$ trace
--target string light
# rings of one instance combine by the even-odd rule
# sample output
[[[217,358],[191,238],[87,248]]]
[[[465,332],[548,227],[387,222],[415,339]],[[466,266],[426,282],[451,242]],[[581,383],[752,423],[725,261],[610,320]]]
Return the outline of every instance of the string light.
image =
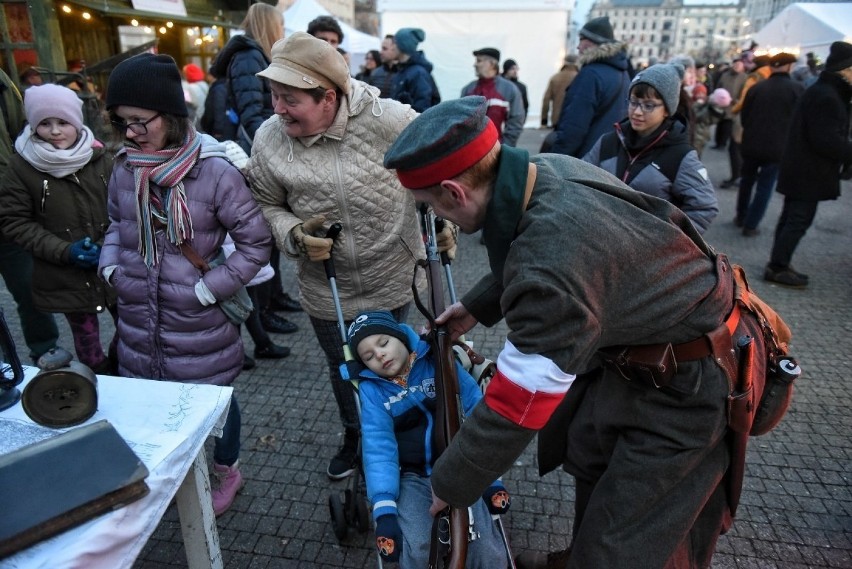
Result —
[[[72,13],[72,9],[67,5],[63,5],[62,7],[62,11],[68,14],[70,14]]]

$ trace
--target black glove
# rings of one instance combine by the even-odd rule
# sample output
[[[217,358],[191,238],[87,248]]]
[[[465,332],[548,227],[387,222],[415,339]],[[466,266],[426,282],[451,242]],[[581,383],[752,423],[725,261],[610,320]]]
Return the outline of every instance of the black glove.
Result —
[[[69,248],[69,262],[79,268],[88,269],[97,268],[100,255],[100,247],[92,242],[91,237],[87,237],[71,244]]]
[[[499,515],[504,514],[509,510],[510,504],[510,497],[503,484],[498,481],[488,487],[483,494],[483,498],[489,511],[493,515]]]
[[[397,515],[391,514],[387,514],[379,517],[376,521],[376,545],[383,562],[398,562],[401,555],[403,545],[401,528],[400,528]]]
[[[356,361],[347,361],[339,365],[339,369],[342,379],[348,381],[359,378],[360,374],[365,368],[363,365]]]

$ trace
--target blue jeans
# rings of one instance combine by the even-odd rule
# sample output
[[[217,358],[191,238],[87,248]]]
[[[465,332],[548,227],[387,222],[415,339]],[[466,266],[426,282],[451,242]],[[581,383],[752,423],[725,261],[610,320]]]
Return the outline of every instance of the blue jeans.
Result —
[[[230,406],[224,427],[222,437],[215,437],[214,442],[213,459],[215,463],[222,465],[229,466],[233,465],[239,458],[240,447],[241,417],[240,410],[236,398],[232,395]]]
[[[400,494],[397,502],[399,522],[403,537],[403,547],[399,565],[401,569],[427,568],[428,564],[433,519],[429,512],[432,496],[430,479],[411,473],[403,473],[400,480]],[[508,564],[507,552],[499,532],[483,500],[479,499],[472,507],[475,531],[479,534],[478,539],[468,542],[466,569],[496,569],[505,568]]]
[[[30,352],[30,356],[34,362],[42,355],[56,346],[59,334],[53,314],[42,312],[35,308],[32,297],[32,278],[33,264],[31,254],[13,242],[0,242],[0,273],[17,306],[17,310],[20,320],[24,338]]]
[[[744,157],[737,200],[737,219],[741,221],[745,229],[756,229],[766,212],[777,180],[779,169],[779,163],[767,163]],[[756,189],[752,200],[752,190],[756,180]]]

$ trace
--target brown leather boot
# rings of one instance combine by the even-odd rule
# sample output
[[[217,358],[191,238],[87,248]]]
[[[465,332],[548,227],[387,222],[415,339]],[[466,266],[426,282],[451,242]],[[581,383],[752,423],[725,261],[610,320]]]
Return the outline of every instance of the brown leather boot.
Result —
[[[548,553],[529,551],[524,552],[518,555],[515,559],[517,569],[566,569],[570,555],[571,548],[569,546],[567,549]]]

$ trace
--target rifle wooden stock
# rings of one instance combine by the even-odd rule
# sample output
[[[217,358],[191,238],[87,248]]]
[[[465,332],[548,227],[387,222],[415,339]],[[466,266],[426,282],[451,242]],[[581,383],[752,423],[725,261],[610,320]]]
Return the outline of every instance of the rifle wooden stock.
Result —
[[[433,323],[433,329],[429,337],[435,365],[435,383],[437,403],[433,439],[434,455],[436,459],[445,451],[461,426],[461,409],[459,391],[452,340],[449,332],[445,326],[435,327]],[[449,507],[449,550],[442,544],[436,544],[434,538],[432,546],[444,548],[440,555],[434,556],[437,562],[434,566],[452,569],[464,569],[467,551],[469,522],[468,509]],[[444,292],[442,284],[441,259],[436,250],[434,225],[425,212],[421,210],[427,254],[427,278],[430,290],[430,307],[434,316],[441,314],[445,309]],[[439,523],[440,514],[434,523]]]

